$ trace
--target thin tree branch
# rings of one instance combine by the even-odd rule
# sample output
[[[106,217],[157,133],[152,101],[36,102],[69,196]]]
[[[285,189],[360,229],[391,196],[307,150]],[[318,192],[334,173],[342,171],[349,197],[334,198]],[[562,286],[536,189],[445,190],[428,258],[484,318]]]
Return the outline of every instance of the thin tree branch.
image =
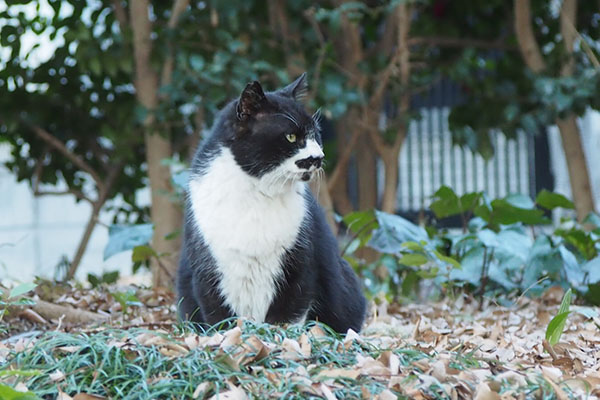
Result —
[[[397,70],[398,66],[398,61],[400,57],[400,52],[398,49],[394,54],[386,67],[376,76],[374,80],[378,82],[373,93],[370,97],[367,107],[374,109],[378,109],[377,105],[378,106],[382,100],[384,94],[390,79]]]
[[[102,190],[104,186],[103,182],[98,173],[81,157],[75,154],[71,151],[57,138],[44,129],[40,127],[24,121],[33,132],[39,137],[51,146],[63,154],[67,158],[83,171],[84,171],[91,175],[99,189]]]
[[[34,178],[33,187],[34,193],[38,191],[44,167],[44,160],[49,150],[48,151],[48,146],[47,144],[41,155],[36,161],[36,166],[34,172]]]
[[[179,21],[180,15],[186,10],[189,5],[189,0],[176,0],[172,8],[170,17],[168,23],[168,27],[171,29],[175,29]]]
[[[574,51],[574,43],[577,33],[574,24],[576,20],[577,8],[577,0],[563,0],[560,15],[560,29],[563,39],[563,43],[566,50],[566,54],[567,60],[563,64],[561,70],[561,76],[570,76],[573,74],[575,67],[575,60],[573,55]]]
[[[128,25],[128,21],[127,14],[120,0],[113,0],[112,2],[116,19],[119,23],[120,28],[121,32],[124,32]]]
[[[123,165],[122,162],[114,165],[108,173],[103,189],[99,191],[98,199],[92,203],[93,208],[85,230],[74,257],[69,267],[66,278],[68,280],[73,279],[80,264],[92,234],[95,227],[98,221],[98,217],[101,210],[107,200],[109,195]]]
[[[577,30],[573,23],[567,19],[563,22],[565,22],[566,26],[574,32],[580,41],[583,48],[590,61],[593,65],[595,69],[600,70],[600,62],[587,41]]]
[[[169,47],[168,52],[166,57],[164,61],[161,73],[161,86],[167,85],[171,83],[172,74],[174,67],[174,63],[173,52],[170,44]],[[176,0],[171,11],[171,14],[168,23],[168,29],[175,29],[179,21],[181,14],[186,10],[189,5],[189,0]]]
[[[515,18],[515,31],[519,48],[526,65],[535,73],[539,73],[546,68],[540,49],[535,37],[532,24],[531,9],[530,0],[515,0],[514,6]]]
[[[93,205],[95,202],[85,195],[82,191],[75,189],[69,189],[64,191],[52,191],[34,190],[34,196],[54,196],[69,195],[73,195],[80,200],[84,200],[88,202]]]
[[[397,9],[399,26],[398,31],[399,66],[400,72],[400,81],[402,86],[403,92],[400,99],[399,113],[401,118],[409,112],[411,95],[410,88],[411,65],[410,62],[410,48],[408,43],[408,39],[411,23],[411,17],[412,11],[410,7],[405,4],[400,4]],[[405,139],[407,130],[407,124],[405,122],[401,124],[393,144],[392,151],[396,158]]]

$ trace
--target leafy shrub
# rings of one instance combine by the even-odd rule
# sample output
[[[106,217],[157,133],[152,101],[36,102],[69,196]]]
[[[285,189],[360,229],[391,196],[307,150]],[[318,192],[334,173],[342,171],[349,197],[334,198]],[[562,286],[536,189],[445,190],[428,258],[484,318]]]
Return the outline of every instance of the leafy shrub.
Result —
[[[401,217],[377,211],[352,212],[343,219],[353,236],[345,250],[345,257],[364,278],[368,291],[372,295],[382,292],[393,298],[414,295],[420,281],[427,280],[442,291],[450,287],[464,287],[478,293],[497,292],[539,293],[549,286],[556,285],[572,288],[593,304],[600,304],[600,217],[592,213],[584,222],[589,231],[574,221],[564,221],[555,230],[550,227],[549,212],[558,207],[573,209],[573,203],[560,194],[542,191],[534,201],[524,195],[510,195],[504,198],[491,200],[482,192],[470,193],[459,196],[451,189],[444,186],[434,194],[431,210],[438,220],[458,216],[462,222],[462,230],[439,230],[434,226],[420,227]],[[361,247],[370,247],[380,254],[374,262],[366,262],[355,255]]]

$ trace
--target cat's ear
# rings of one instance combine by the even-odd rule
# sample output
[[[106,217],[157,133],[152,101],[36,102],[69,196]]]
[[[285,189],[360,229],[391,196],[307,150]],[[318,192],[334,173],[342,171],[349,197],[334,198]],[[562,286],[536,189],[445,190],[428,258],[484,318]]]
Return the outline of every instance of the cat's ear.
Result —
[[[308,84],[306,76],[306,71],[295,80],[295,81],[283,88],[279,90],[279,93],[287,97],[293,98],[294,100],[298,101],[305,97],[308,91]]]
[[[259,81],[254,81],[254,82],[247,84],[241,95],[236,108],[237,116],[239,120],[244,120],[260,111],[266,102],[267,100]]]

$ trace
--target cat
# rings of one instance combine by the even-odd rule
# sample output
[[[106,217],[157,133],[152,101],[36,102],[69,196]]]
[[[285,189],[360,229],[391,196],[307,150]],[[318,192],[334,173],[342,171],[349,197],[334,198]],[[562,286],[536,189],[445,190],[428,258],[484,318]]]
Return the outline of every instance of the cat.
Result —
[[[317,320],[344,334],[350,328],[359,332],[365,318],[366,304],[359,280],[347,262],[341,258],[336,240],[326,221],[324,214],[308,187],[307,182],[319,172],[324,157],[319,126],[319,113],[310,116],[299,101],[307,90],[306,73],[278,91],[264,93],[260,82],[254,81],[246,86],[239,98],[229,103],[217,116],[211,132],[200,145],[193,159],[188,186],[183,241],[177,278],[180,317],[207,326],[234,316],[270,323],[303,323],[307,320]]]

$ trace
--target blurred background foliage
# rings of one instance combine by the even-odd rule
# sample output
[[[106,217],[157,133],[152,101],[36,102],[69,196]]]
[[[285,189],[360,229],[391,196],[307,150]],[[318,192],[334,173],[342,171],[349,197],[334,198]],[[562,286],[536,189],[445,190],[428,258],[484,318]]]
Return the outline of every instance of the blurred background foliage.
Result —
[[[388,285],[384,292],[402,296],[422,278],[432,279],[441,287],[454,280],[483,289],[527,290],[544,276],[554,282],[570,282],[584,293],[592,292],[588,275],[563,281],[568,265],[586,269],[585,262],[597,262],[598,232],[582,148],[577,127],[568,124],[588,109],[600,109],[598,47],[600,7],[593,1],[493,0],[480,3],[466,0],[308,1],[204,1],[182,0],[157,2],[72,0],[24,1],[9,0],[0,13],[2,57],[0,76],[0,140],[12,144],[12,159],[5,164],[21,180],[28,180],[36,194],[71,195],[92,205],[91,219],[66,276],[72,278],[102,209],[115,209],[115,224],[155,223],[151,251],[137,250],[136,263],[152,260],[155,285],[167,283],[175,268],[181,219],[181,172],[201,137],[207,134],[216,112],[252,79],[273,90],[306,71],[310,86],[306,108],[321,108],[325,117],[326,180],[320,183],[319,199],[333,222],[335,213],[345,215],[360,210],[383,209],[351,214],[342,221],[359,239],[350,239],[346,253],[356,268],[361,270],[374,294],[376,285]],[[491,200],[483,193],[456,195],[450,187],[438,190],[432,210],[436,217],[460,216],[464,225],[461,235],[436,230],[435,226],[420,227],[392,215],[397,210],[398,158],[410,121],[420,118],[413,101],[446,78],[460,88],[460,99],[450,108],[449,123],[454,142],[490,158],[494,151],[489,132],[500,130],[512,138],[519,129],[530,135],[545,134],[542,128],[558,123],[564,143],[575,143],[567,153],[574,203],[549,193],[551,205],[519,197]],[[547,223],[547,211],[557,206],[575,209],[579,223],[571,220],[571,227],[532,235],[528,228]],[[49,38],[55,47],[48,58],[40,59],[40,43],[30,48],[24,38],[33,34]],[[354,162],[358,191],[354,202],[350,197],[348,178],[350,159]],[[153,194],[151,209],[140,205],[135,193],[149,185]],[[377,162],[383,163],[384,182],[377,188]],[[41,189],[59,183],[68,189],[57,193]],[[133,240],[130,247],[145,246],[149,240]],[[379,255],[361,249],[369,244]]]

